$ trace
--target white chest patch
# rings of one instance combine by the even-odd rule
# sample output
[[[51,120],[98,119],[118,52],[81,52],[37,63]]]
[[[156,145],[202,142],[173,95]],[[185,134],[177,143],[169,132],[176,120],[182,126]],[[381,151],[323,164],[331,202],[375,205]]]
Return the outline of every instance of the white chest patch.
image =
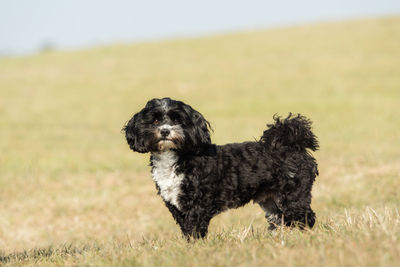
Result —
[[[155,182],[160,189],[160,194],[163,199],[168,202],[175,206],[176,208],[180,209],[178,201],[178,197],[181,191],[181,183],[185,176],[182,174],[177,175],[175,163],[177,162],[177,156],[174,152],[170,151],[166,151],[159,153],[152,153],[152,177]]]

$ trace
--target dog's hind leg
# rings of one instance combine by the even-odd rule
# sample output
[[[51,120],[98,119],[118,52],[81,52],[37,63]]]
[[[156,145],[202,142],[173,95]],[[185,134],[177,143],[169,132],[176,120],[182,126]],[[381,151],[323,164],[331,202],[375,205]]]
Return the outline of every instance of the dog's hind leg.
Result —
[[[285,226],[291,227],[296,226],[303,230],[306,227],[312,228],[315,223],[315,214],[310,205],[311,203],[311,194],[309,191],[306,193],[300,194],[296,192],[298,194],[287,194],[282,198],[278,198],[276,203],[278,207],[282,212],[282,220]]]
[[[265,217],[269,223],[269,230],[275,230],[277,226],[281,225],[282,219],[282,213],[272,198],[267,198],[269,199],[263,200],[264,201],[258,203],[265,213]]]
[[[291,178],[298,181],[298,185],[295,187],[288,188],[285,192],[280,195],[277,204],[283,215],[284,224],[287,226],[296,226],[303,230],[306,227],[312,228],[315,223],[315,214],[311,207],[311,190],[313,182],[317,173],[317,168],[312,164],[311,167],[302,169],[298,172],[297,177]]]
[[[279,200],[277,204],[272,198],[270,198],[259,203],[259,204],[265,212],[265,217],[269,223],[269,230],[275,230],[277,226],[282,225],[291,227],[296,226],[302,229],[306,227],[312,228],[315,222],[315,214],[312,209],[308,206],[303,208],[299,206],[297,202],[289,203],[285,203],[285,205],[280,205]]]
[[[304,229],[306,227],[312,228],[315,223],[315,214],[313,210],[312,210],[310,206],[302,207],[297,204],[299,203],[290,203],[285,206],[283,213],[283,217],[284,223],[287,226],[296,226],[300,228],[300,229]]]

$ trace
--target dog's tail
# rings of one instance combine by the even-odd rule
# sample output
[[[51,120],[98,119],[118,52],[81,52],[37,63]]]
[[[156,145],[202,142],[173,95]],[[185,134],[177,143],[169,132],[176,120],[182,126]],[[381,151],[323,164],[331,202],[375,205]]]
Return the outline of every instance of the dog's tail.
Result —
[[[283,147],[299,151],[303,151],[308,148],[314,151],[318,150],[319,146],[318,141],[316,137],[311,130],[311,126],[312,122],[305,117],[299,114],[294,116],[290,113],[286,119],[282,119],[278,116],[274,115],[275,124],[268,124],[268,129],[264,131],[263,135],[260,141],[268,145],[271,149],[275,149],[279,150]]]

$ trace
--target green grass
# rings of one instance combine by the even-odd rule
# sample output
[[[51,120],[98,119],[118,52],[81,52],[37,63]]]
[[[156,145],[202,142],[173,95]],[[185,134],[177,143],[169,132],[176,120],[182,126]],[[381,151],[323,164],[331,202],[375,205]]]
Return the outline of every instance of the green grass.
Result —
[[[123,265],[256,266],[260,265],[307,266],[396,266],[400,264],[400,217],[399,213],[400,163],[400,17],[318,24],[184,40],[175,40],[132,45],[118,45],[73,52],[50,52],[28,57],[0,58],[0,265],[89,265],[96,266]],[[310,231],[280,229],[274,234],[269,233],[260,207],[250,204],[243,208],[226,212],[212,220],[208,239],[190,243],[181,238],[179,230],[155,190],[148,167],[148,155],[131,153],[120,131],[125,122],[151,98],[166,96],[182,100],[199,110],[212,124],[214,131],[211,139],[218,144],[258,139],[274,114],[301,113],[314,120],[314,130],[321,143],[321,150],[315,154],[319,164],[320,174],[313,189],[313,208],[319,217],[315,228]]]

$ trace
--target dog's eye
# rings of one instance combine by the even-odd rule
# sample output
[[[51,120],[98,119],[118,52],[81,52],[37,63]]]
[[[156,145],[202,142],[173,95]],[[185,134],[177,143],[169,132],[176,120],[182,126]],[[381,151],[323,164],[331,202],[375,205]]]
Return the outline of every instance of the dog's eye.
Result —
[[[180,124],[181,120],[180,116],[176,114],[172,114],[170,117],[171,120],[176,124]]]
[[[159,120],[158,119],[154,119],[153,124],[158,124],[159,122]]]

